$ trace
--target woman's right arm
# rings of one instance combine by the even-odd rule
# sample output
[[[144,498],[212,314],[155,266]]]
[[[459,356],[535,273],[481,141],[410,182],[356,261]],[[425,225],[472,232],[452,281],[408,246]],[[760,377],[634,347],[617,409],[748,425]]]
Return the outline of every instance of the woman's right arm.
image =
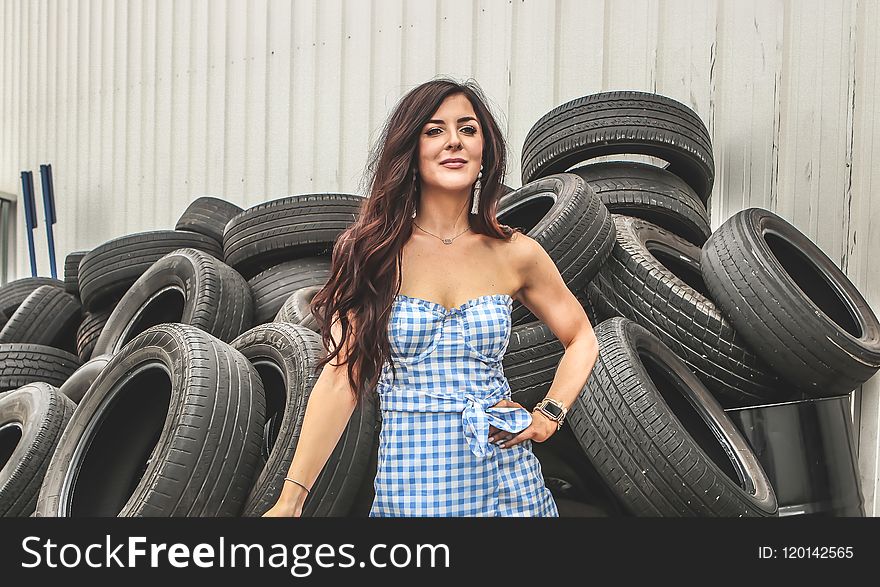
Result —
[[[316,480],[337,444],[356,406],[355,397],[347,375],[347,364],[343,363],[348,348],[346,344],[338,356],[324,366],[314,386],[309,398],[299,439],[287,476],[311,489]],[[307,492],[297,484],[285,481],[280,495],[274,506],[265,513],[263,517],[300,517]],[[331,325],[331,335],[335,345],[341,338],[341,328],[337,320]]]

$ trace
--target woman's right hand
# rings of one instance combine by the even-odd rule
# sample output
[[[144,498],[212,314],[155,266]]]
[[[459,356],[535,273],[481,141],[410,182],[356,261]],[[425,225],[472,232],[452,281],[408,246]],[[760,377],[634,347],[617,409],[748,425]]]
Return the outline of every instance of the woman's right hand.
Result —
[[[295,507],[283,504],[279,501],[262,515],[262,517],[301,517],[302,511],[302,507]]]
[[[269,510],[264,513],[262,517],[301,517],[304,503],[307,493],[297,485],[285,482],[282,492],[275,504]]]

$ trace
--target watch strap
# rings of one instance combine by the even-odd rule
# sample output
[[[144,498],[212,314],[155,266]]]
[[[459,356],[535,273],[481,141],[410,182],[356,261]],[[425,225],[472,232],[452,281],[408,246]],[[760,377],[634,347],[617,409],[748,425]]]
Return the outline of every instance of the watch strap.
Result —
[[[536,405],[535,410],[539,411],[547,417],[557,423],[558,428],[561,428],[566,416],[567,411],[558,400],[554,400],[550,398],[545,398]]]

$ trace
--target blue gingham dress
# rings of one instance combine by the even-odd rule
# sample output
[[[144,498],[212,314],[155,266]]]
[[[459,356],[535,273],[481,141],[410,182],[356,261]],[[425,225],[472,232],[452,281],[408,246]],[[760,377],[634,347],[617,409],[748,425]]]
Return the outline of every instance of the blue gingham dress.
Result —
[[[532,453],[530,439],[508,449],[488,443],[489,425],[511,432],[520,432],[531,423],[531,414],[522,408],[492,408],[500,399],[510,399],[510,386],[502,371],[502,359],[510,338],[512,297],[504,293],[479,296],[451,310],[433,301],[398,294],[394,301],[387,328],[397,378],[395,382],[388,362],[384,364],[377,388],[382,413],[375,495],[369,517],[461,516],[559,516],[551,492],[546,488],[538,459]]]

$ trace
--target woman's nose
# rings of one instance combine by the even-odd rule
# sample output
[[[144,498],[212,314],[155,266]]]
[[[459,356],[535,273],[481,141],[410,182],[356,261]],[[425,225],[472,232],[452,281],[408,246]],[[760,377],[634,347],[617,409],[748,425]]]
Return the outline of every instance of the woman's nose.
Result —
[[[454,130],[449,133],[449,139],[447,147],[454,149],[461,146],[461,142],[460,137],[457,131]]]

